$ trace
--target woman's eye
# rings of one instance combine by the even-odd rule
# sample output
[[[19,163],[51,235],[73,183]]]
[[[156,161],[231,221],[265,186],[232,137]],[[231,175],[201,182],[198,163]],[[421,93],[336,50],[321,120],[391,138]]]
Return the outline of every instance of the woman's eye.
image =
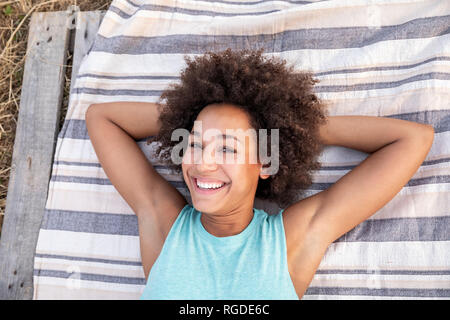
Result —
[[[236,150],[232,149],[231,149],[224,147],[222,150],[226,152],[237,153]]]
[[[236,150],[225,147],[223,147],[222,150],[222,152],[226,152],[237,153],[237,151]],[[192,148],[198,147],[201,148],[203,147],[199,144],[193,142],[188,145]]]
[[[200,147],[201,149],[201,145],[194,143],[190,143],[190,145],[189,146],[193,148],[194,147]]]

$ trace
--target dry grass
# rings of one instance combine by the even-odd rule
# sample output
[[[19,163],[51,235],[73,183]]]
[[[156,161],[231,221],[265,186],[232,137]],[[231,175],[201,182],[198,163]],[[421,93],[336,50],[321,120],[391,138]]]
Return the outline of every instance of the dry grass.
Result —
[[[17,0],[15,1],[0,1],[0,233],[5,212],[7,191],[17,122],[20,103],[20,98],[27,41],[30,18],[33,12],[65,11],[69,5],[78,5],[81,11],[106,10],[113,0],[80,0],[48,0],[44,1],[38,0]],[[62,109],[59,128],[61,129],[66,114],[69,96],[72,56],[68,51],[68,57]]]

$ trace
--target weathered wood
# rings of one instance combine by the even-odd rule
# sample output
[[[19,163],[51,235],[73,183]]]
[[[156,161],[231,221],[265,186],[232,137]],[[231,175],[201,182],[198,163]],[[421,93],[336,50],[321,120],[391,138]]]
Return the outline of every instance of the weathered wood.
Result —
[[[65,76],[66,53],[69,43],[68,12],[37,12],[32,15],[30,24],[19,113],[14,146],[4,221],[0,242],[0,299],[31,299],[33,292],[33,271],[34,255],[41,222],[46,204],[63,94],[63,88]]]
[[[71,80],[70,93],[74,85],[79,68],[83,59],[92,45],[102,20],[107,10],[98,11],[77,12],[76,23],[73,58]]]

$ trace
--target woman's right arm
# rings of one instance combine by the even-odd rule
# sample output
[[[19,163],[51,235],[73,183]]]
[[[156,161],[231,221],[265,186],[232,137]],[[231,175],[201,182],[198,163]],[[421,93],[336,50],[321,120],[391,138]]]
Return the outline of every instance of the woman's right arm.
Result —
[[[139,102],[114,102],[90,105],[85,116],[89,137],[102,167],[112,184],[138,217],[141,246],[141,254],[146,278],[173,223],[182,209],[188,203],[183,195],[156,171],[141,150],[135,140],[155,135],[160,131],[158,104]]]

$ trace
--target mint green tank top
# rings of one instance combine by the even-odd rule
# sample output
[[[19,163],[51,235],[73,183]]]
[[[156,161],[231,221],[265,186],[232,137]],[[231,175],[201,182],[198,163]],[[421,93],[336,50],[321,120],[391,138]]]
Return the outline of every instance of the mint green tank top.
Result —
[[[202,213],[198,211],[191,205],[187,204],[181,211],[171,228],[163,245],[162,249],[149,274],[147,282],[140,299],[165,300],[218,300],[254,300],[299,300],[287,268],[287,258],[286,241],[282,215],[283,210],[274,215],[270,215],[263,210],[253,208],[254,215],[250,223],[241,233],[226,237],[217,237],[209,233],[203,226],[200,219]]]

